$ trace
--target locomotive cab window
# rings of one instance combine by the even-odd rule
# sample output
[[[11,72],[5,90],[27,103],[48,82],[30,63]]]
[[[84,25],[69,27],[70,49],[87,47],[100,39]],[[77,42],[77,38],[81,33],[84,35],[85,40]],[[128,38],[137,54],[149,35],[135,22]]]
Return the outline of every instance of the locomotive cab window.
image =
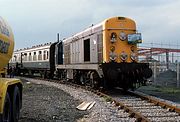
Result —
[[[86,39],[85,41],[84,39],[84,61],[90,61],[90,39]]]

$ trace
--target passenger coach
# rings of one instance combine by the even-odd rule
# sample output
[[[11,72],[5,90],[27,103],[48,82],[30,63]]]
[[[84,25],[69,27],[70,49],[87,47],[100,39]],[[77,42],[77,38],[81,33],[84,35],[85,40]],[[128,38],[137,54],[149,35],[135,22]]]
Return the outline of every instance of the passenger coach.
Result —
[[[41,77],[50,77],[52,78],[54,73],[55,67],[55,62],[54,58],[55,46],[56,43],[44,43],[46,44],[33,46],[30,48],[26,48],[14,51],[13,57],[10,62],[10,65],[8,66],[16,67],[17,70],[16,71],[17,75],[26,75],[24,74],[32,75],[35,73],[39,73],[43,76]]]

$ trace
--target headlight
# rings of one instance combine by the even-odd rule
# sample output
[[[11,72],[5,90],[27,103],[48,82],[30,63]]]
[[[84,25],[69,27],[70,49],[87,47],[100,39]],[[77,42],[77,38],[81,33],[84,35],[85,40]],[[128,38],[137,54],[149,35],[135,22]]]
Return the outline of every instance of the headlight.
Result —
[[[126,40],[127,37],[126,34],[127,33],[121,32],[119,36],[119,37],[122,41]]]
[[[131,53],[131,56],[130,56],[133,61],[134,61],[138,58],[137,57],[136,53]]]
[[[123,51],[120,55],[121,60],[123,61],[127,60],[128,57],[126,53],[124,52]]]
[[[111,40],[109,40],[113,43],[116,42],[117,38],[117,34],[114,32],[112,32],[111,35]]]
[[[110,52],[109,56],[111,61],[115,61],[117,57],[117,54],[113,52]]]

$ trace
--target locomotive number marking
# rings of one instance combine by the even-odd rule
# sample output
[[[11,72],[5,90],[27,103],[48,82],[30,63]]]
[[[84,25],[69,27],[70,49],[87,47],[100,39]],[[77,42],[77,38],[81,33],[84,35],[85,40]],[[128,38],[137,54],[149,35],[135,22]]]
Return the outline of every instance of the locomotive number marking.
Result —
[[[1,40],[0,41],[0,53],[1,53],[7,54],[8,52],[8,48],[9,50],[10,43],[5,42]]]
[[[6,27],[1,24],[0,25],[0,32],[5,35],[9,37],[10,35],[10,33],[7,27]]]

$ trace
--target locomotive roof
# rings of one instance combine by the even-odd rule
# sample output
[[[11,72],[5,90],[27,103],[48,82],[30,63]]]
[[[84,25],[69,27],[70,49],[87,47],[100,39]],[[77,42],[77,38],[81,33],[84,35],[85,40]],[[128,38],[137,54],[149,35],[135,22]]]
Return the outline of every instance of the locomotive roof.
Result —
[[[102,31],[104,29],[103,26],[105,23],[106,22],[112,19],[117,19],[115,18],[120,19],[118,18],[123,19],[125,19],[133,22],[135,21],[131,19],[126,17],[110,17],[112,18],[108,18],[101,22],[95,25],[92,24],[92,25],[84,30],[69,37],[64,39],[63,42],[68,43],[72,41],[73,40],[80,39],[78,38],[82,38],[87,35],[85,33],[89,32],[90,30],[92,34],[93,33],[96,31]]]
[[[66,41],[78,38],[82,38],[83,37],[83,33],[85,33],[89,31],[95,32],[93,31],[97,28],[99,28],[103,25],[104,21],[100,23],[95,25],[92,24],[92,25],[84,30],[73,35],[69,37],[64,39],[63,42],[67,42]]]

